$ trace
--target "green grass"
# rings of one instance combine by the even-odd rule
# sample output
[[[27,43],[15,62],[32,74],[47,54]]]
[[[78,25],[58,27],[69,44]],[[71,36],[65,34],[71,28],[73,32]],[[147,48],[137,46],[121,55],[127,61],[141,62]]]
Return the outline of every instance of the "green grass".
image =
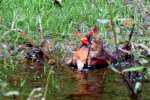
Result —
[[[2,0],[0,8],[1,8],[0,12],[1,20],[1,25],[5,25],[9,29],[11,25],[13,20],[16,20],[15,27],[20,28],[22,29],[33,37],[38,39],[39,33],[37,30],[37,26],[38,22],[37,20],[38,16],[41,16],[42,20],[42,25],[44,29],[44,32],[52,37],[54,36],[61,37],[71,37],[73,32],[77,31],[77,27],[82,23],[85,23],[90,26],[97,24],[96,20],[99,18],[110,18],[109,12],[109,8],[111,7],[112,13],[114,19],[120,18],[129,17],[129,12],[127,12],[122,0],[117,0],[112,6],[108,5],[107,0],[92,0],[94,1],[88,0],[81,0],[83,1],[77,0],[71,0],[73,1],[68,0],[64,0],[62,7],[54,6],[51,0],[28,0],[24,1],[16,0],[13,1],[9,0]],[[14,32],[7,34],[4,39],[11,39],[10,36],[14,38],[18,36],[16,32]],[[6,31],[2,26],[1,28],[1,34]]]

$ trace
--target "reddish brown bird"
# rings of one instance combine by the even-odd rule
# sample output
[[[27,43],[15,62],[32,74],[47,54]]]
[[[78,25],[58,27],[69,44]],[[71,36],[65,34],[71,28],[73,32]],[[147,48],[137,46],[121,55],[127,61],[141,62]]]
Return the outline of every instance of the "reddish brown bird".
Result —
[[[103,44],[98,33],[98,27],[93,27],[92,30],[85,36],[81,36],[78,32],[78,37],[81,37],[81,41],[82,43],[81,47],[77,49],[74,53],[72,58],[71,59],[69,64],[77,67],[78,70],[81,71],[85,68],[92,69],[100,68],[103,67],[107,67],[108,65],[107,61],[107,57],[104,56],[107,56],[102,54],[104,54],[103,51],[104,51],[103,48]],[[94,36],[94,41],[93,39]]]

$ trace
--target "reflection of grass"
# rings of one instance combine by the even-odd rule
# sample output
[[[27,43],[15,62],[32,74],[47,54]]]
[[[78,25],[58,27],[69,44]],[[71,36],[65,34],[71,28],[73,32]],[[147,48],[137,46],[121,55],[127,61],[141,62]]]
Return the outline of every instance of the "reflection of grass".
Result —
[[[121,78],[118,74],[114,74],[114,73],[110,75],[105,78],[105,85],[104,94],[102,98],[102,100],[130,100],[129,96],[128,89],[125,84],[126,83],[123,83]],[[149,84],[150,84],[150,83],[145,83],[144,82],[142,93],[142,97],[139,98],[143,98],[139,100],[149,100],[150,98],[149,94],[150,90]]]
[[[149,96],[150,90],[150,82],[146,83],[145,81],[143,88],[142,92],[143,90],[142,97],[143,95],[143,100],[150,100],[150,94]]]
[[[47,96],[47,92],[49,87],[50,76],[53,74],[52,69],[53,68],[49,69],[49,71],[47,77],[47,78],[45,86],[44,94],[44,98],[45,100]]]
[[[101,100],[111,100],[109,99],[114,100],[129,100],[128,91],[125,85],[122,81],[121,77],[118,75],[113,73],[113,74],[110,75],[105,78],[105,85],[103,99]]]

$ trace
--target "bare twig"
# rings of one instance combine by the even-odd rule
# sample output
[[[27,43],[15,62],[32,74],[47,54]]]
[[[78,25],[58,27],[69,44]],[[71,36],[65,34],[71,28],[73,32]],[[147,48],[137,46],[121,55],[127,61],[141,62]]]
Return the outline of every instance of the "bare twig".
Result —
[[[123,49],[119,47],[117,48],[124,53],[129,54],[130,56],[131,52],[130,51]]]

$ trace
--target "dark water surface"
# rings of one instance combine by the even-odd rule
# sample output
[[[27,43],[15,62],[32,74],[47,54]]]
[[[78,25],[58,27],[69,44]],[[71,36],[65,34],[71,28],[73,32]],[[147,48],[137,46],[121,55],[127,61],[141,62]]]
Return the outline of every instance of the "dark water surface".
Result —
[[[47,99],[45,100],[131,100],[128,94],[128,90],[124,83],[123,82],[120,76],[110,71],[109,69],[105,68],[99,70],[95,70],[90,72],[79,72],[71,69],[71,68],[64,66],[66,67],[55,65],[53,69],[54,71],[50,76],[48,87],[47,95]],[[4,98],[4,100],[27,100],[28,97],[32,90],[39,87],[43,89],[39,92],[35,93],[37,94],[42,93],[40,94],[44,94],[44,89],[47,82],[47,74],[49,70],[52,66],[48,65],[47,67],[43,68],[43,66],[38,64],[21,64],[21,68],[20,65],[17,69],[16,73],[15,73],[8,78],[10,87],[11,88],[20,92],[20,95],[17,97]],[[150,84],[149,82],[145,82],[143,86],[143,91],[142,96],[140,100],[150,100]],[[40,100],[42,99],[33,98],[30,100]]]

